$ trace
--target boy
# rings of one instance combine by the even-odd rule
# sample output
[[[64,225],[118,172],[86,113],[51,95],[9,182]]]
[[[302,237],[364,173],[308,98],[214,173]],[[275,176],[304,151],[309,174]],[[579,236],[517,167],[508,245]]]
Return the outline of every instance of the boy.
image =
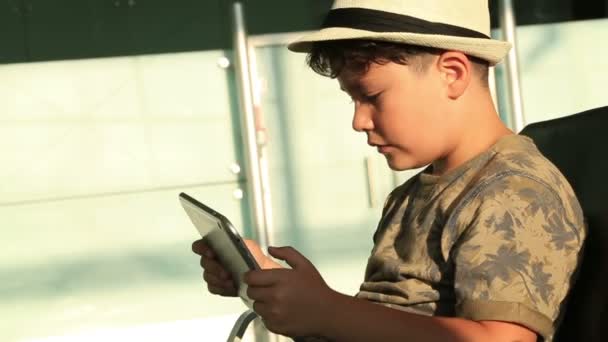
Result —
[[[385,156],[391,169],[400,170],[429,166],[390,194],[374,237],[374,245],[359,293],[353,298],[331,290],[311,263],[291,247],[269,248],[269,255],[286,261],[293,268],[285,269],[266,256],[253,241],[248,244],[264,270],[247,273],[245,279],[256,310],[269,330],[292,337],[314,336],[333,341],[522,341],[551,340],[559,322],[560,308],[569,290],[585,234],[581,209],[570,186],[557,169],[540,154],[530,139],[515,135],[502,124],[495,110],[487,83],[488,66],[498,63],[508,51],[509,44],[489,39],[489,17],[487,0],[429,0],[409,1],[337,0],[329,14],[322,30],[290,45],[291,50],[308,53],[308,63],[317,73],[337,78],[342,89],[354,100],[353,129],[367,134],[368,143]],[[212,294],[235,295],[234,285],[202,240],[193,243],[193,250],[202,256],[203,275]]]

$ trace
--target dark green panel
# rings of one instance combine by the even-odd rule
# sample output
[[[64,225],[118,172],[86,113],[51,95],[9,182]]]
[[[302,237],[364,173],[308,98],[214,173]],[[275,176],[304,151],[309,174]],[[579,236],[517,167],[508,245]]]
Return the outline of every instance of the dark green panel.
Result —
[[[604,0],[587,0],[583,1],[573,0],[529,0],[525,1],[513,1],[518,26],[519,25],[526,25],[543,24],[569,21],[595,19],[608,17],[608,1]],[[492,17],[492,27],[496,28],[499,24],[498,12],[500,1],[490,1]]]
[[[28,0],[32,8],[27,14],[27,27],[31,61],[87,58],[189,51],[224,49],[230,46],[229,33],[230,26],[225,22],[229,13],[220,13],[219,1],[177,0],[171,2],[158,0]]]
[[[313,1],[307,0],[245,0],[244,3],[249,34],[255,34],[302,31],[317,29],[320,25],[329,9],[331,8],[332,0],[317,0]]]
[[[103,0],[8,0],[0,3],[0,35],[3,47],[0,51],[0,63],[30,61],[87,58],[219,49],[229,49],[232,44],[232,1],[226,0]],[[243,0],[249,34],[258,34],[312,30],[318,28],[331,5],[332,0]],[[515,1],[518,23],[523,25],[607,17],[608,6],[605,0],[576,1],[570,0],[531,0],[524,2]],[[492,1],[493,26],[497,24],[497,1]]]
[[[0,2],[0,63],[6,63],[24,60],[27,54],[25,47],[24,33],[22,20],[24,19],[21,14],[23,10],[22,5],[20,0],[9,0]]]
[[[4,28],[0,34],[11,44],[7,50],[29,49],[29,53],[18,53],[2,51],[2,62],[72,59],[221,49],[229,49],[232,45],[232,0],[76,0],[10,0],[0,7],[0,19]],[[243,0],[249,34],[258,34],[311,30],[318,27],[331,5],[331,0],[310,1],[306,0]],[[13,2],[16,8],[23,7],[23,15],[10,9]]]
[[[132,34],[132,47],[136,54],[217,49],[226,49],[231,47],[231,40],[230,15],[222,7],[217,0],[181,0],[177,1],[157,0],[139,1],[133,6],[129,8],[129,23]]]
[[[27,27],[31,61],[111,56],[124,53],[129,49],[129,34],[127,22],[127,12],[125,8],[114,6],[114,1],[76,0],[31,0],[31,9],[27,14]]]

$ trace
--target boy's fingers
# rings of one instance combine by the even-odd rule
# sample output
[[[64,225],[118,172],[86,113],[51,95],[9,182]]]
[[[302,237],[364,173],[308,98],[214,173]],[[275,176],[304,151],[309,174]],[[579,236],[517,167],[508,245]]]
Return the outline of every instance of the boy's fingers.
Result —
[[[209,272],[204,272],[203,274],[203,278],[207,283],[217,287],[233,287],[234,285],[233,280],[231,279],[225,279],[215,274],[213,274]]]
[[[228,296],[233,297],[237,295],[236,289],[234,288],[225,288],[208,285],[208,290],[213,294],[224,296]]]
[[[203,278],[207,284],[207,287],[210,293],[223,296],[228,296],[233,297],[237,295],[236,287],[230,275],[215,258],[215,254],[205,241],[204,239],[193,242],[192,247],[193,252],[201,256],[200,265],[204,269]]]
[[[244,282],[250,286],[259,287],[266,287],[271,286],[277,283],[281,278],[285,274],[282,272],[287,272],[291,270],[283,269],[268,269],[266,270],[260,270],[250,271],[245,274],[244,278]]]
[[[276,290],[274,288],[262,287],[257,287],[249,286],[247,290],[247,296],[251,299],[257,302],[267,302],[272,298],[273,294]]]
[[[202,256],[204,255],[210,258],[214,258],[215,254],[210,247],[206,244],[204,239],[201,239],[194,242],[193,241],[192,247],[192,251],[197,254]]]
[[[200,263],[201,267],[204,269],[206,273],[211,273],[215,275],[224,279],[228,279],[230,278],[230,274],[217,262],[211,259],[206,258],[202,256]]]
[[[311,262],[295,249],[291,247],[269,247],[268,251],[269,251],[270,255],[278,259],[283,260],[288,264],[294,269],[296,269],[309,266]]]

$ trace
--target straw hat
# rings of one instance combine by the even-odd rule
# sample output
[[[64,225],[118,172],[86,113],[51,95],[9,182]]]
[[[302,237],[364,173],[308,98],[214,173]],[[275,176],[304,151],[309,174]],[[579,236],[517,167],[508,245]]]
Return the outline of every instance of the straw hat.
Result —
[[[378,40],[457,51],[486,60],[492,65],[499,63],[509,51],[511,43],[490,39],[490,21],[488,0],[336,0],[325,20],[321,30],[301,38],[287,46],[293,52],[309,52],[314,42],[350,39]]]

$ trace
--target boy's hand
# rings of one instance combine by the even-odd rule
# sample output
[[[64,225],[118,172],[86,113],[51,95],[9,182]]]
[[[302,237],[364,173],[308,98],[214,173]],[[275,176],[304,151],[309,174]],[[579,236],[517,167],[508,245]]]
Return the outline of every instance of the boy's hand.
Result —
[[[275,248],[270,247],[269,252],[271,256],[286,261],[293,269],[279,269],[255,271],[248,272],[245,276],[245,282],[249,285],[248,296],[254,300],[254,311],[261,316],[266,326],[270,331],[287,336],[306,336],[320,334],[325,320],[327,320],[326,313],[336,292],[329,288],[313,264],[293,248],[289,247]]]
[[[209,291],[214,294],[224,296],[237,296],[237,291],[236,286],[229,272],[221,265],[214,252],[205,242],[204,239],[195,241],[192,245],[193,252],[201,256],[200,264],[204,270],[203,277],[207,283]],[[279,264],[275,262],[264,254],[257,243],[251,240],[244,240],[246,245],[256,260],[258,264],[262,269],[269,268],[282,268]]]
[[[201,256],[200,265],[204,270],[203,277],[207,284],[208,290],[213,294],[224,296],[237,296],[237,291],[236,286],[230,274],[219,262],[213,250],[206,244],[204,239],[195,241],[192,245],[193,252]]]

